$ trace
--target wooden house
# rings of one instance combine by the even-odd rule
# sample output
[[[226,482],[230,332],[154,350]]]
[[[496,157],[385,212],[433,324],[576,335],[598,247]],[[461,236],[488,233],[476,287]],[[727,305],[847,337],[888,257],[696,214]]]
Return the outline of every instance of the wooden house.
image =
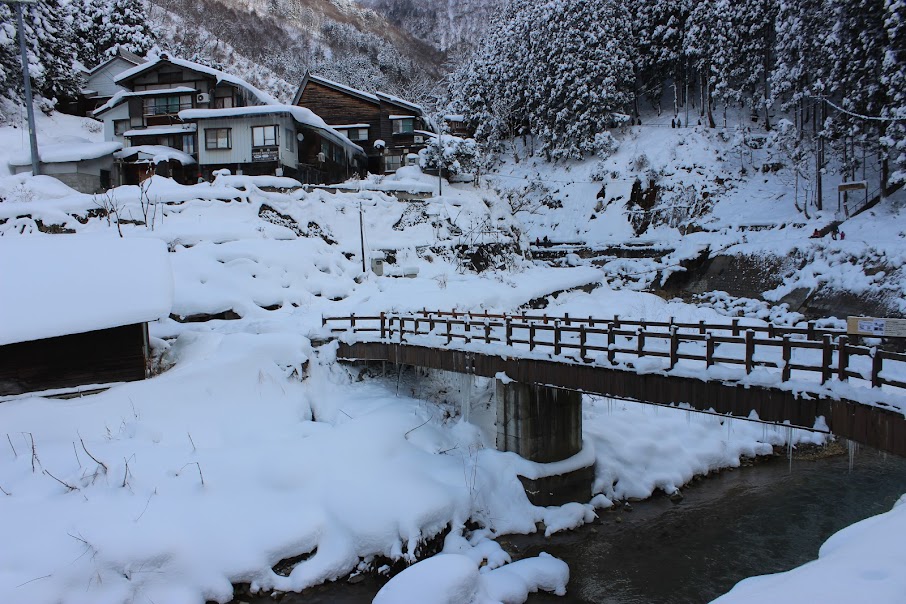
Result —
[[[0,280],[5,284],[0,290],[0,395],[54,391],[145,379],[149,365],[148,322],[168,315],[172,306],[173,284],[166,244],[160,240],[145,238],[125,239],[74,235],[0,237],[0,257],[16,260],[0,263]]]
[[[371,93],[352,88],[313,74],[308,73],[304,76],[292,104],[308,108],[320,116],[332,127],[363,148],[368,158],[368,171],[377,174],[394,172],[406,162],[407,156],[416,153],[425,147],[429,137],[436,129],[419,106],[389,94],[379,92]]]
[[[179,115],[183,121],[197,124],[199,140],[198,163],[204,177],[209,178],[214,170],[227,169],[236,174],[288,176],[313,184],[330,184],[344,181],[357,174],[364,175],[367,159],[361,147],[327,125],[322,119],[306,108],[289,105],[262,105],[224,109],[194,109],[181,111]]]

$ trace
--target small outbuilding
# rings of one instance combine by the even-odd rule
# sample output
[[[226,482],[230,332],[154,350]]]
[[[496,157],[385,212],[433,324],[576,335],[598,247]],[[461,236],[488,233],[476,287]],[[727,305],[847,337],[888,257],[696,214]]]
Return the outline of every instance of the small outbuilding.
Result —
[[[146,238],[127,239],[78,235],[43,235],[0,238],[0,327],[0,396],[140,380],[147,376],[150,356],[148,322],[170,315],[173,297],[173,280],[166,244],[161,240]]]
[[[112,186],[111,176],[114,164],[114,153],[123,148],[120,142],[92,142],[81,139],[75,139],[68,142],[39,146],[38,152],[39,160],[39,168],[42,174],[54,177],[77,191],[88,194],[103,192]],[[13,173],[17,174],[32,171],[31,153],[27,150],[12,156],[8,163]]]

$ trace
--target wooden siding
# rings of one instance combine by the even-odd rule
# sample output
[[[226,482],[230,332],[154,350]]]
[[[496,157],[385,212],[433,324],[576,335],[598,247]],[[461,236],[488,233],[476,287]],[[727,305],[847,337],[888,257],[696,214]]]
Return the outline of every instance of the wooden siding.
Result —
[[[380,150],[374,149],[374,142],[382,137],[381,114],[380,105],[375,102],[369,102],[353,95],[343,93],[334,89],[315,82],[309,81],[306,85],[297,105],[308,108],[324,120],[328,125],[340,125],[360,123],[369,124],[369,137],[367,141],[359,141],[355,142],[370,156],[380,155]]]
[[[0,395],[7,395],[92,384],[140,380],[145,378],[146,372],[147,333],[145,324],[135,324],[109,329],[0,346]]]

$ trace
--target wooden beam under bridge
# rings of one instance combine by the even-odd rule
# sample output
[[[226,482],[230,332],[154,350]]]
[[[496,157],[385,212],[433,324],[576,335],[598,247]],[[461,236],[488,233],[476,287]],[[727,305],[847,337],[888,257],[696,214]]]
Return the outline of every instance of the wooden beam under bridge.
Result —
[[[346,361],[387,361],[395,363],[476,375],[491,378],[502,372],[517,382],[545,385],[599,395],[661,405],[688,404],[693,410],[706,411],[713,409],[716,413],[745,418],[754,410],[762,421],[811,429],[818,417],[823,416],[832,434],[882,451],[906,457],[906,418],[899,412],[846,400],[824,398],[798,399],[793,392],[773,388],[744,385],[662,374],[640,374],[630,370],[551,360],[499,356],[474,352],[395,343],[375,342],[340,343],[336,358]]]

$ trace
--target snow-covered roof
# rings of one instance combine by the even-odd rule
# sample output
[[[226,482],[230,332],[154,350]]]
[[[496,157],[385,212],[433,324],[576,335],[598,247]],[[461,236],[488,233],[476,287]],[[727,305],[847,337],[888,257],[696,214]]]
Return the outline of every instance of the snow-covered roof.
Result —
[[[158,126],[147,128],[128,130],[122,134],[126,137],[149,136],[175,134],[189,132],[195,132],[197,129],[197,125],[193,123],[187,124],[179,124],[168,126]]]
[[[416,112],[420,115],[424,114],[424,109],[419,105],[412,103],[394,95],[386,94],[388,93],[378,92],[377,95],[381,100],[398,105]]]
[[[152,56],[147,62],[122,72],[114,78],[114,83],[122,83],[156,67],[164,63],[168,63],[214,77],[218,82],[226,82],[244,89],[250,93],[263,104],[277,104],[277,99],[253,86],[241,78],[217,69],[204,65],[167,55]]]
[[[358,152],[363,152],[362,148],[357,145],[328,125],[316,114],[307,108],[293,105],[270,104],[257,106],[216,109],[189,109],[178,112],[181,120],[188,120],[214,119],[230,117],[241,117],[274,114],[288,114],[298,123],[317,129],[339,144]]]
[[[0,257],[16,260],[0,262],[0,280],[4,285],[0,290],[0,345],[80,333],[155,320],[169,314],[173,299],[173,280],[166,244],[159,239],[98,237],[74,235],[0,237]]]
[[[179,94],[193,94],[197,92],[195,88],[184,86],[172,87],[174,88],[145,90],[141,91],[120,91],[115,94],[107,101],[92,112],[92,116],[97,116],[104,112],[117,106],[129,98],[136,97],[161,96]]]
[[[410,119],[414,119],[416,116],[412,115],[393,114],[388,116],[390,120]]]
[[[172,160],[176,161],[183,165],[188,165],[195,164],[196,160],[190,155],[180,150],[161,145],[138,145],[125,148],[114,154],[114,158],[125,159],[138,155],[137,161],[145,161],[155,164]]]
[[[95,159],[112,154],[122,148],[122,144],[118,142],[97,142],[80,141],[45,145],[39,146],[38,155],[42,163],[57,163],[74,162]],[[10,156],[8,163],[12,166],[27,166],[32,164],[30,149]]]
[[[456,122],[465,122],[465,116],[461,114],[448,114],[444,116],[445,121]]]
[[[326,86],[337,90],[378,104],[380,100],[376,95],[348,86],[339,83],[315,74],[306,73],[298,90],[294,98],[294,104],[298,103],[300,99],[305,86],[308,82],[312,82]]]
[[[338,130],[345,129],[362,128],[366,128],[370,127],[370,124],[364,123],[360,123],[356,124],[347,124],[337,125],[331,124],[330,127]]]

